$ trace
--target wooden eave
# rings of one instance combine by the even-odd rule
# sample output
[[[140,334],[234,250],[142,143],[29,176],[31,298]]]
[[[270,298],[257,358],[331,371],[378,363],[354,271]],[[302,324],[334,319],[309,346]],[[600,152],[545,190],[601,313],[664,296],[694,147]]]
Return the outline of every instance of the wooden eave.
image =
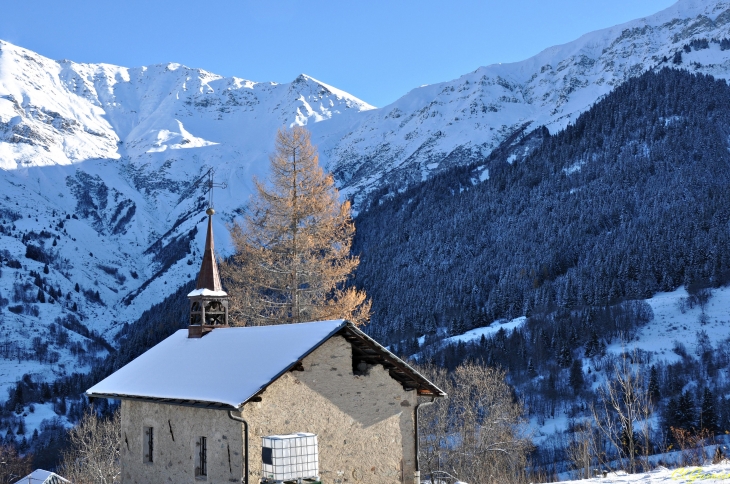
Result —
[[[87,394],[89,398],[105,398],[121,400],[142,401],[146,402],[188,407],[227,410],[238,410],[238,408],[232,405],[219,402],[193,400],[187,399],[164,398],[116,394],[95,394]]]
[[[407,390],[416,390],[419,396],[445,397],[446,393],[435,385],[409,365],[349,322],[336,334],[342,335],[352,345],[353,357],[372,365],[380,364],[388,371],[391,377],[400,383]]]

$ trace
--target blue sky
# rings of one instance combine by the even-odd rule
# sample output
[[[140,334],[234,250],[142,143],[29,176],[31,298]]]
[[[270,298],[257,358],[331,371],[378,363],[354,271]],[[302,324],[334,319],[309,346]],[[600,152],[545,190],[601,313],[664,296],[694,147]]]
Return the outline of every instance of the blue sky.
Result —
[[[237,76],[256,81],[289,82],[303,72],[381,107],[420,85],[450,80],[486,64],[523,60],[552,45],[568,42],[587,32],[655,13],[673,4],[675,0],[453,0],[449,1],[363,0],[322,1],[318,0],[199,1],[183,0],[20,0],[3,2],[0,18],[0,38],[58,60],[65,58],[80,62],[103,62],[131,67],[156,63],[177,62],[227,76]]]

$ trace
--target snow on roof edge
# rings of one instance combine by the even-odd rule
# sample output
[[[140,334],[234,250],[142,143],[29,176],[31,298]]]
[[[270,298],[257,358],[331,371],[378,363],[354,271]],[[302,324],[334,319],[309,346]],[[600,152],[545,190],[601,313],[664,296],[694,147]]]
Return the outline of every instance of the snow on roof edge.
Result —
[[[269,378],[265,383],[261,384],[241,401],[225,401],[221,398],[208,400],[200,398],[182,397],[184,396],[173,397],[168,395],[132,394],[117,392],[91,391],[114,375],[138,360],[164,342],[181,333],[188,333],[187,329],[178,330],[172,335],[148,350],[118,370],[91,387],[84,393],[91,398],[107,398],[148,401],[175,405],[213,408],[212,404],[218,405],[233,409],[239,409],[255,396],[283,375],[299,362],[318,348],[331,337],[351,323],[345,320],[333,320],[329,323],[340,322],[336,326],[303,353],[287,364],[278,372]],[[285,326],[297,326],[310,323],[298,323],[290,325],[276,325],[271,327],[281,328]],[[210,334],[196,340],[200,341],[204,338],[209,338]],[[314,323],[326,323],[329,321],[311,322]],[[262,327],[251,327],[252,329]]]
[[[15,482],[15,484],[21,484],[32,481],[46,483],[50,478],[55,477],[66,483],[70,483],[70,481],[52,471],[47,471],[43,469],[35,469],[32,473],[26,476]]]
[[[271,384],[278,379],[292,368],[299,362],[315,351],[317,349],[343,328],[347,327],[348,324],[353,324],[348,321],[343,319],[340,325],[334,329],[326,336],[293,362],[274,376],[269,382],[262,386],[256,391],[239,404],[237,408],[241,408],[246,403],[257,394],[266,388]]]
[[[216,291],[204,288],[202,289],[198,289],[194,290],[187,295],[187,297],[203,296],[224,297],[228,296],[227,292],[223,291]]]

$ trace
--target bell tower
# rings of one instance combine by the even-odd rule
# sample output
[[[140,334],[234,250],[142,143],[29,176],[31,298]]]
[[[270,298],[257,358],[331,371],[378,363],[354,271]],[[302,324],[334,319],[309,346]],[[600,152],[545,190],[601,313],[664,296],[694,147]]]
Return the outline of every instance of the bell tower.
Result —
[[[222,288],[214,250],[214,243],[212,223],[212,216],[216,213],[212,206],[212,196],[211,203],[206,212],[208,216],[208,222],[204,254],[195,290],[187,294],[190,301],[190,315],[188,338],[199,338],[216,328],[228,327],[228,319],[229,299],[228,295]],[[211,192],[213,184],[211,175],[210,186]]]

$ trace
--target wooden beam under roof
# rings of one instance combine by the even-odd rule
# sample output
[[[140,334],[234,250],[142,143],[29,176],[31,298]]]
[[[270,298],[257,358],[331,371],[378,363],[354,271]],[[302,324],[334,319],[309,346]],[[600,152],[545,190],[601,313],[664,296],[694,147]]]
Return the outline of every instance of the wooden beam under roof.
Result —
[[[446,394],[413,368],[360,330],[349,323],[338,333],[351,343],[354,357],[369,364],[382,364],[389,372],[390,376],[400,383],[407,390],[417,390],[419,395],[444,397]]]

